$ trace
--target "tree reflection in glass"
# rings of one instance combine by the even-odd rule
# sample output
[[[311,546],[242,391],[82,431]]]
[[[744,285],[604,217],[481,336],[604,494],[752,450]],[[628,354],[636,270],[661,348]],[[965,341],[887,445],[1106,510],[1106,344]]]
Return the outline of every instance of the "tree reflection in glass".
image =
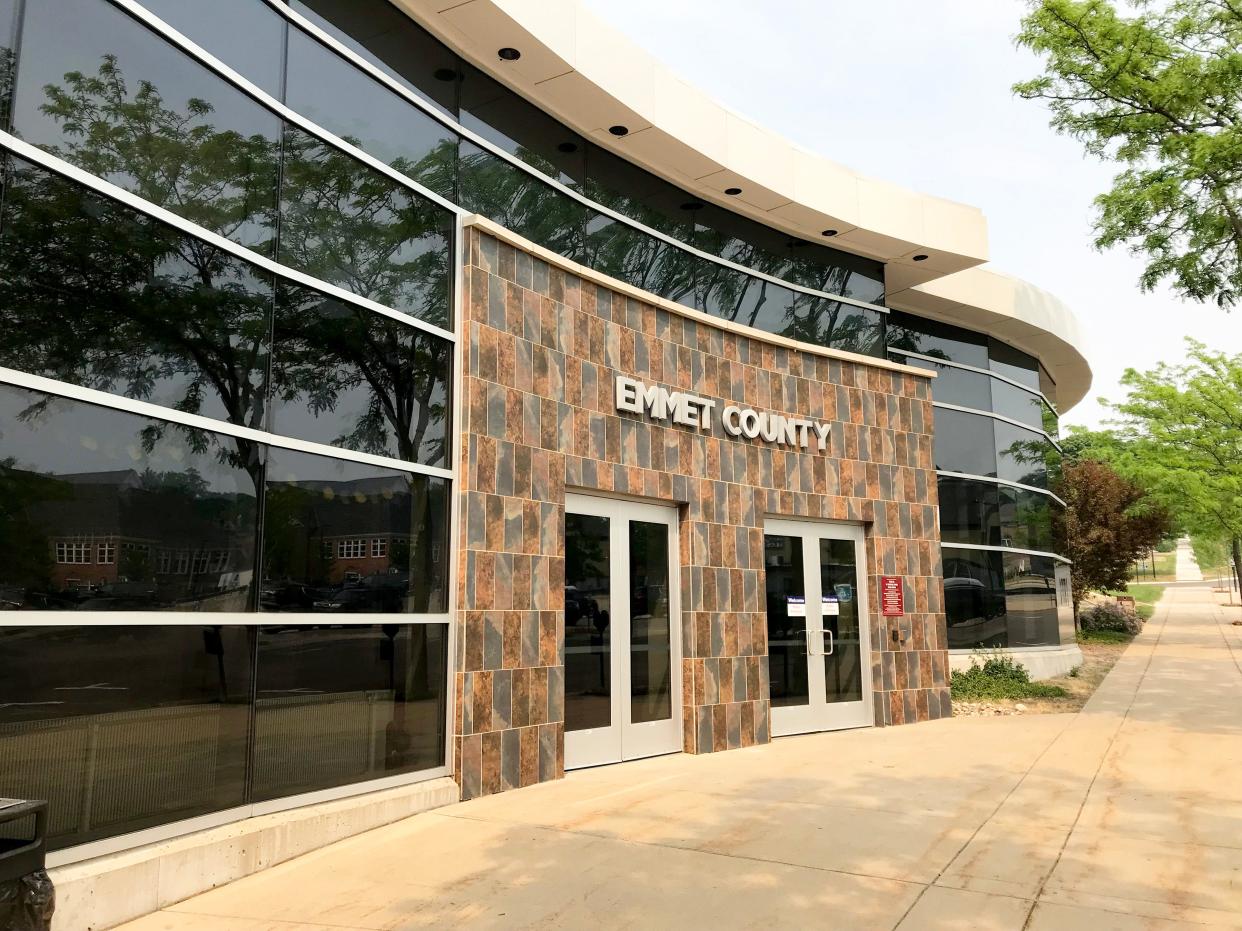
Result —
[[[288,435],[423,464],[447,466],[449,382],[451,375],[451,344],[388,317],[340,302],[312,289],[283,282],[278,283],[273,361],[274,429]]]

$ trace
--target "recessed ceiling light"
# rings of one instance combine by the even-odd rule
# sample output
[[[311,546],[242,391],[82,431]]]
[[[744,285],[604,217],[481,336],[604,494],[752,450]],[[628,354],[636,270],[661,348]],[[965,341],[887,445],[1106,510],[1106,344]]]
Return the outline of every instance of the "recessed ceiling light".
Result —
[[[433,77],[437,80],[447,82],[454,81],[457,77],[457,73],[454,69],[448,68],[438,68],[433,73]]]
[[[705,205],[702,201],[692,200],[681,204],[681,209],[686,210],[696,210],[701,208]]]
[[[575,142],[566,141],[558,144],[557,149],[563,153],[572,153],[578,150],[578,146]]]
[[[739,195],[743,190],[739,187],[730,187],[725,189],[724,193],[728,195],[733,196]]]
[[[926,254],[920,254],[913,256],[913,261],[917,262],[921,262],[926,260],[930,257]]]
[[[627,127],[622,125],[614,125],[609,127],[609,133],[619,137],[627,135],[629,131]]]
[[[504,47],[499,49],[497,54],[501,60],[508,61],[515,61],[521,58],[521,54],[517,49],[510,47]]]
[[[822,231],[822,236],[827,237],[832,237],[838,235],[838,231],[835,229],[826,229]]]

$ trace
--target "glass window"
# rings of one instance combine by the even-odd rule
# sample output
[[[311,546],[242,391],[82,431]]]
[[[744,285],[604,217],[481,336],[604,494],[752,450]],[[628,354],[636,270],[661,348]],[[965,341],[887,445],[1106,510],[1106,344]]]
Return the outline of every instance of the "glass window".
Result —
[[[894,360],[911,366],[937,372],[937,377],[931,380],[932,398],[936,401],[987,411],[992,409],[992,384],[995,380],[986,374],[929,361],[890,350],[889,355]]]
[[[589,145],[587,152],[587,195],[596,202],[684,242],[690,241],[693,236],[695,215],[703,206],[698,198],[629,162],[595,145]]]
[[[967,413],[938,407],[935,411],[934,440],[935,469],[987,476],[997,476],[995,426],[999,423],[987,415]]]
[[[1039,382],[1041,391],[1054,407],[1058,404],[1057,389],[1056,383],[1041,364],[1039,371]]]
[[[1016,553],[1004,553],[1004,561],[1006,610],[1008,617],[1008,647],[1057,645],[1060,641],[1056,595],[1055,562],[1052,558]]]
[[[540,109],[473,66],[464,63],[461,87],[460,120],[463,126],[547,175],[570,187],[581,188],[586,176],[586,141]]]
[[[747,325],[769,332],[784,332],[794,320],[794,292],[790,289],[766,280],[713,263],[701,262],[698,284],[698,306],[707,313],[722,319]]]
[[[804,286],[874,304],[884,304],[884,281],[882,264],[869,259],[843,252],[801,239],[793,239],[793,255],[789,280]]]
[[[296,111],[447,198],[454,198],[456,186],[457,136],[435,119],[296,28],[289,34],[287,104]]]
[[[1021,352],[994,338],[988,337],[990,369],[1015,381],[1036,390],[1040,387],[1038,362],[1033,357]]]
[[[611,578],[610,521],[607,517],[565,513],[566,564],[565,594],[565,730],[570,731],[609,726],[611,722]]]
[[[451,377],[452,344],[394,319],[338,301],[312,289],[280,281],[274,331],[272,429],[286,435],[408,461],[447,467],[449,463],[449,385]]]
[[[10,160],[0,239],[0,365],[255,428],[263,428],[272,287],[272,276],[221,250],[91,192],[50,172],[15,158]]]
[[[145,199],[265,255],[272,254],[279,155],[280,120],[246,96],[108,2],[100,0],[61,0],[27,4],[23,32],[22,66],[14,103],[14,129],[22,138]]]
[[[602,213],[592,213],[587,225],[586,264],[604,273],[673,301],[696,307],[696,273],[705,269],[706,264],[684,250]]]
[[[16,60],[17,0],[0,0],[0,130],[9,130],[9,112],[15,74]]]
[[[793,314],[789,325],[777,332],[790,338],[828,347],[869,355],[882,354],[884,350],[884,315],[880,312],[845,303],[817,297],[800,292],[793,292]]]
[[[456,55],[387,0],[292,0],[291,7],[366,60],[379,68],[446,114],[453,115],[457,109],[456,99],[460,67]]]
[[[282,67],[285,19],[265,4],[254,0],[212,0],[210,4],[197,0],[143,0],[143,5],[151,12],[272,96],[280,100],[282,91]]]
[[[1008,629],[1003,554],[995,551],[951,549],[945,548],[943,552],[945,609],[949,649],[972,649],[978,647],[1005,647],[1008,642]]]
[[[447,611],[448,559],[448,481],[272,447],[268,467],[264,519],[264,574],[261,602],[262,610],[328,613],[433,613]],[[390,541],[387,557],[374,560],[363,552],[356,558],[338,556],[337,542],[383,535]]]
[[[581,262],[589,261],[583,245],[589,211],[584,205],[501,158],[464,140],[461,144],[459,203],[463,208],[482,215],[559,254]]]
[[[0,598],[6,609],[113,610],[245,611],[250,607],[256,530],[256,489],[262,472],[255,443],[0,384]],[[199,553],[227,550],[233,570],[168,571],[157,555],[166,552]],[[123,544],[118,562],[89,565],[89,547],[101,540]],[[61,559],[61,553],[80,553],[85,557]]]
[[[780,535],[764,535],[765,595],[770,677],[771,704],[775,707],[802,706],[809,704],[810,686],[808,679],[805,572],[801,537]]]
[[[997,475],[1001,478],[1040,488],[1047,488],[1049,484],[1049,474],[1053,459],[1059,462],[1059,454],[1051,443],[1041,434],[1001,421],[994,421]]]
[[[993,411],[998,414],[1012,418],[1037,429],[1042,429],[1046,407],[1039,395],[997,379],[992,380]]]
[[[347,290],[442,327],[451,327],[449,299],[451,215],[410,190],[331,146],[290,126],[286,132],[284,171],[281,195],[280,261]]]
[[[5,795],[49,800],[49,847],[57,849],[244,804],[252,679],[252,630],[234,626],[79,626],[71,627],[0,627],[0,767]]]
[[[387,625],[369,626],[304,627],[266,626],[259,628],[256,682],[253,800],[258,801],[421,770],[445,764],[447,624]]]
[[[628,522],[630,560],[628,581],[630,592],[630,686],[629,703],[631,724],[672,718],[672,672],[669,570],[668,525],[633,520]]]
[[[996,484],[946,476],[938,476],[941,539],[946,542],[983,545],[1001,545],[1001,532],[999,514],[1001,491]]]
[[[1053,551],[1052,530],[1053,509],[1061,507],[1052,498],[1043,493],[1001,485],[1001,535],[1002,545],[1023,549],[1041,550],[1046,552]]]
[[[894,311],[888,318],[888,344],[890,348],[917,352],[937,358],[942,358],[984,369],[988,369],[988,354],[987,337],[943,323]]]

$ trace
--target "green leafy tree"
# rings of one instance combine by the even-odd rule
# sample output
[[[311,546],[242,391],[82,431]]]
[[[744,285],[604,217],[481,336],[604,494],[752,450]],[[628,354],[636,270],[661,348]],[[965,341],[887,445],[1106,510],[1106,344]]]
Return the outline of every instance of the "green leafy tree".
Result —
[[[1150,372],[1127,370],[1121,382],[1129,391],[1124,401],[1111,406],[1119,415],[1115,437],[1098,447],[1119,471],[1143,485],[1179,518],[1182,527],[1194,536],[1228,540],[1236,574],[1242,564],[1242,355],[1230,356],[1188,339],[1188,362],[1178,366],[1160,365]]]
[[[1134,0],[1127,14],[1110,0],[1035,0],[1017,35],[1017,42],[1045,58],[1045,74],[1014,86],[1023,98],[1046,101],[1054,128],[1081,141],[1088,153],[1122,165],[1110,190],[1097,197],[1096,245],[1102,249],[1125,243],[1147,263],[1140,282],[1147,290],[1166,280],[1179,295],[1199,301],[1213,300],[1226,309],[1236,304],[1242,291],[1242,53],[1242,5],[1235,0]]]
[[[1073,561],[1072,592],[1076,619],[1079,605],[1089,590],[1125,589],[1134,560],[1155,545],[1168,530],[1171,522],[1169,513],[1147,494],[1141,486],[1125,478],[1107,464],[1091,459],[1064,464],[1056,490],[1067,506],[1054,517],[1054,536],[1060,553]]]

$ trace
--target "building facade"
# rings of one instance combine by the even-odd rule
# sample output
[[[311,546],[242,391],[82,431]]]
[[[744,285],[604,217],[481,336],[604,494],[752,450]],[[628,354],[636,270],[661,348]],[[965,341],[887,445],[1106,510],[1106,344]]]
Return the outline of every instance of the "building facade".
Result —
[[[1091,382],[1071,313],[1036,288],[984,269],[987,234],[979,211],[889,187],[808,155],[706,101],[568,2],[346,0],[0,0],[0,796],[49,798],[57,862],[68,862],[256,812],[451,775],[465,799],[562,777],[566,769],[662,753],[723,751],[805,731],[921,722],[949,715],[948,671],[979,647],[1007,649],[1041,672],[1075,661],[1066,561],[1055,552],[1058,411],[1080,400]]]

